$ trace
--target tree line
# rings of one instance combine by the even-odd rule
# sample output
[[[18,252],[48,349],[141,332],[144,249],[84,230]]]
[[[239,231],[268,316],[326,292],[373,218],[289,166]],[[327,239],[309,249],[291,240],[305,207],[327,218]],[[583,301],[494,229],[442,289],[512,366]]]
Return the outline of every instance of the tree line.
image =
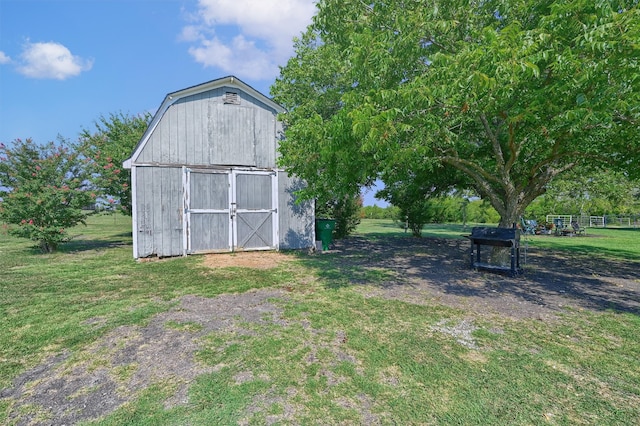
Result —
[[[620,173],[606,172],[583,174],[578,169],[551,183],[546,192],[531,203],[521,217],[526,220],[533,219],[543,225],[547,216],[555,214],[579,216],[640,216],[640,181],[631,179]],[[463,194],[452,193],[445,195],[424,198],[421,203],[413,203],[409,209],[393,205],[383,208],[376,206],[363,206],[359,213],[360,218],[373,219],[390,219],[411,230],[415,236],[419,236],[424,225],[430,223],[486,223],[497,224],[500,219],[498,212],[486,201],[473,196],[469,193]],[[378,195],[382,196],[386,191],[381,191]]]

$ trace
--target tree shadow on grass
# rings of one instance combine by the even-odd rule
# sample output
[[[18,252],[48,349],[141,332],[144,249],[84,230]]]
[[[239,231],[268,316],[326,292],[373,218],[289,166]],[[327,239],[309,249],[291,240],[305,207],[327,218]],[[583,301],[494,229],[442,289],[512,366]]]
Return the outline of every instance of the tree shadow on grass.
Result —
[[[597,311],[610,310],[640,315],[640,264],[632,260],[603,258],[600,251],[579,252],[528,248],[526,255],[525,274],[517,277],[473,270],[470,265],[470,243],[464,239],[394,237],[372,238],[355,237],[336,242],[331,252],[305,257],[304,262],[316,270],[329,289],[354,286],[370,286],[372,290],[386,297],[416,301],[430,299],[468,306],[481,307],[497,312],[506,312],[514,316],[537,316],[568,308],[585,309]]]
[[[86,240],[72,240],[60,246],[60,251],[65,253],[80,252],[96,250],[103,250],[120,247],[132,246],[132,242],[129,240],[98,240],[88,239]]]
[[[69,254],[83,252],[104,250],[114,248],[132,246],[131,233],[124,233],[110,236],[109,239],[102,239],[87,237],[82,235],[74,236],[70,241],[61,243],[55,252]],[[42,252],[38,245],[33,245],[27,249],[31,255],[46,254]]]

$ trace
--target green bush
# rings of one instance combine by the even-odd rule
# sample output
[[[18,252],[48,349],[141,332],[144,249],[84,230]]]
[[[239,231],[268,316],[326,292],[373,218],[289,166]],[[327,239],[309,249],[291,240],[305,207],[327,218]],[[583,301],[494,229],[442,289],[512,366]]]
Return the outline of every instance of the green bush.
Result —
[[[316,218],[321,219],[321,218],[332,219],[336,220],[336,226],[333,234],[335,238],[343,238],[353,232],[360,222],[360,216],[362,205],[362,200],[359,194],[352,196],[346,196],[343,198],[329,201],[324,203],[316,202]]]
[[[82,211],[82,207],[91,204],[95,196],[87,189],[88,174],[75,153],[62,143],[57,145],[52,142],[43,146],[37,145],[30,139],[23,141],[19,139],[13,142],[12,147],[0,143],[0,185],[4,192],[0,206],[0,220],[12,226],[7,230],[11,235],[36,241],[43,252],[54,252],[59,244],[68,241],[67,229],[85,221],[87,214]]]

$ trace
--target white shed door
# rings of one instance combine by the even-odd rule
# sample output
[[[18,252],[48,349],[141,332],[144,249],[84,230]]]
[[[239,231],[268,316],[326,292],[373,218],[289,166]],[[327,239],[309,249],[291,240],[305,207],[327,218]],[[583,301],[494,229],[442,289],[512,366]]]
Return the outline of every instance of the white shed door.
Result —
[[[264,250],[277,248],[278,235],[277,192],[277,178],[274,172],[231,170],[209,170],[185,168],[183,181],[185,205],[183,223],[184,239],[184,253],[247,250]]]
[[[262,172],[233,170],[234,191],[232,204],[233,234],[233,240],[234,250],[264,250],[277,248],[277,227],[278,223],[277,212],[277,181],[275,172]]]

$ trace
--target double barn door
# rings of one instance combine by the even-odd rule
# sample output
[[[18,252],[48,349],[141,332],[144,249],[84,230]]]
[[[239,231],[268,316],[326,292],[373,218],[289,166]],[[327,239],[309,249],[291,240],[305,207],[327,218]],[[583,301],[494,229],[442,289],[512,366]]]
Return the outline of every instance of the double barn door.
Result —
[[[234,169],[227,170],[207,169],[194,169],[184,168],[183,179],[184,202],[183,235],[184,254],[202,252],[254,250],[277,249],[277,177],[276,172]]]

